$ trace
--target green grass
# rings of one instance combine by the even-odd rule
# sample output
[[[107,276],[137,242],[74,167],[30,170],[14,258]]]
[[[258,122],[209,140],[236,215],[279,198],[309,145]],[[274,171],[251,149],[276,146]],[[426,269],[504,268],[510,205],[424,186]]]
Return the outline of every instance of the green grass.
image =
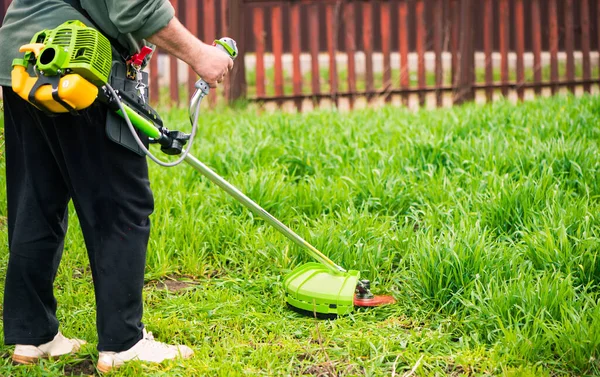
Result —
[[[378,293],[389,292],[398,297],[398,305],[366,310],[332,321],[318,321],[292,313],[283,305],[282,276],[310,258],[188,166],[166,169],[151,165],[151,180],[156,202],[147,266],[144,321],[158,339],[182,342],[193,347],[196,356],[188,362],[170,362],[160,366],[131,363],[112,376],[295,375],[384,376],[403,375],[415,367],[417,376],[600,376],[600,142],[600,97],[568,97],[544,98],[516,105],[507,102],[414,112],[389,107],[345,113],[322,111],[305,114],[261,114],[253,107],[206,112],[194,154],[347,269],[359,269]],[[78,356],[28,367],[10,365],[10,347],[0,346],[0,376],[58,376],[89,367],[96,361],[95,311],[91,278],[80,229],[73,214],[56,286],[62,330],[66,335],[81,337],[90,342]],[[0,175],[0,278],[3,284],[7,258],[5,177]],[[162,111],[170,127],[185,127],[187,115],[181,110]],[[185,290],[166,290],[160,282],[174,279],[192,282]]]

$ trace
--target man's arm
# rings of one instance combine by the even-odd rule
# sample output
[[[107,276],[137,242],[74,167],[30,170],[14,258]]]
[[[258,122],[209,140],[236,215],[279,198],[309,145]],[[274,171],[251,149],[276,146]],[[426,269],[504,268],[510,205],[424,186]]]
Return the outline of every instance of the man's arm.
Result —
[[[153,44],[172,55],[180,59],[192,67],[193,70],[212,87],[216,86],[216,83],[222,81],[225,75],[233,66],[233,61],[227,54],[215,47],[199,40],[184,27],[175,16],[173,17],[168,24],[157,32],[146,39]]]

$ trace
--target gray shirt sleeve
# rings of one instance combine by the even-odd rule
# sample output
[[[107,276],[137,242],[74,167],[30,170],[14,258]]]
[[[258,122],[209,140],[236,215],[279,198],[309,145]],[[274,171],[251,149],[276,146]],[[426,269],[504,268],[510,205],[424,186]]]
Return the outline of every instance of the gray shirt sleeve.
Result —
[[[137,40],[143,40],[154,34],[165,27],[174,16],[175,12],[169,0],[82,0],[82,5],[98,25],[106,33],[116,38],[126,34],[130,34]]]

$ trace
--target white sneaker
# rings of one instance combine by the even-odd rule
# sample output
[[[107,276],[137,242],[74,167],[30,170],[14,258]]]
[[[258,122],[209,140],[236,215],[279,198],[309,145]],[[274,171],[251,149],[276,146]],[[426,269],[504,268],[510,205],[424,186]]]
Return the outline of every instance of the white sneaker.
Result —
[[[125,351],[119,352],[100,352],[97,366],[98,370],[104,373],[122,365],[127,361],[136,360],[148,362],[159,363],[169,359],[174,359],[178,357],[187,358],[191,357],[193,353],[192,349],[184,345],[170,345],[154,340],[152,333],[143,329],[143,338],[131,348]]]
[[[52,341],[38,346],[28,345],[16,345],[12,358],[15,363],[22,364],[29,364],[36,363],[41,358],[57,357],[63,355],[77,352],[82,345],[86,343],[85,341],[77,339],[71,339],[64,337],[59,331]]]

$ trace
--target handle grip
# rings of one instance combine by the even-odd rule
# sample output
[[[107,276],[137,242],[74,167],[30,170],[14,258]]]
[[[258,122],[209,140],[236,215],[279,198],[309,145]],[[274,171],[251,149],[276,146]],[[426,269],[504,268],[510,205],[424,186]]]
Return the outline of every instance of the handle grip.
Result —
[[[208,95],[210,91],[210,87],[206,81],[200,78],[195,84],[196,91],[194,93],[190,101],[189,109],[189,113],[190,121],[193,122],[195,112],[199,104],[206,95]],[[236,42],[232,38],[226,37],[222,38],[214,41],[213,45],[220,49],[229,55],[233,61],[238,55],[238,50]]]
[[[226,37],[222,38],[214,41],[213,45],[220,49],[224,52],[228,54],[233,61],[238,56],[238,50],[236,42],[232,38]],[[205,80],[201,79],[195,83],[195,88],[201,90],[206,96],[209,92],[209,85]]]

